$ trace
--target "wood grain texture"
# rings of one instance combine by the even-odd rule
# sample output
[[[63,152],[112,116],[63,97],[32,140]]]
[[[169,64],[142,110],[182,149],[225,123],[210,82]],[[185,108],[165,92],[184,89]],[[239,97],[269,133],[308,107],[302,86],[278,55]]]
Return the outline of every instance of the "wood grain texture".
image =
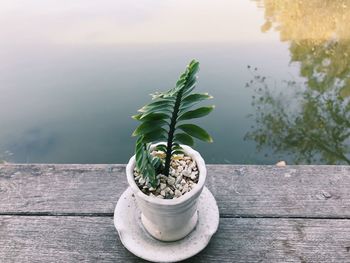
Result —
[[[207,185],[217,200],[221,215],[225,217],[291,217],[350,218],[350,166],[288,166],[284,167],[268,166],[212,165],[208,165],[208,175]],[[41,165],[31,164],[25,165],[9,164],[0,166],[0,214],[27,213],[67,214],[71,213],[92,214],[112,214],[118,198],[127,186],[125,175],[125,165]]]
[[[220,228],[206,249],[186,262],[263,262],[271,263],[278,262],[350,262],[350,220],[319,219],[315,220],[305,219],[275,219],[253,218],[222,218],[220,224]],[[113,225],[112,217],[82,217],[50,216],[0,216],[0,262],[12,263],[25,262],[144,262],[131,254],[122,246]]]

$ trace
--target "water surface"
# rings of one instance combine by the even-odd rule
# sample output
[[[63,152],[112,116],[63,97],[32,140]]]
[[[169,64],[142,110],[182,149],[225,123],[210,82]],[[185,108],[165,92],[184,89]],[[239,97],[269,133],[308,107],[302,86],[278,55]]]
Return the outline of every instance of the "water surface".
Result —
[[[155,0],[144,3],[137,1],[44,1],[34,0],[27,3],[20,1],[1,1],[0,6],[0,102],[0,159],[16,162],[64,163],[126,163],[133,152],[135,139],[130,136],[137,123],[130,118],[138,108],[149,101],[152,92],[171,88],[188,62],[194,57],[201,62],[198,91],[208,92],[214,96],[215,112],[197,122],[210,132],[215,140],[213,144],[196,143],[196,147],[210,163],[259,164],[271,164],[283,159],[290,163],[349,163],[349,74],[349,21],[348,1],[271,1],[240,1]]]

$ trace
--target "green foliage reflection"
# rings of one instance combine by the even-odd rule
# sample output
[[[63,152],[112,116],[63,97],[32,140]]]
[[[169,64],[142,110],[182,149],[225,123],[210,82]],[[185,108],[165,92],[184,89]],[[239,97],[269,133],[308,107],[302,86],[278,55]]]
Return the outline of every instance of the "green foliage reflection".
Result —
[[[278,92],[273,89],[268,79],[257,74],[254,74],[253,80],[246,85],[253,88],[255,92],[252,103],[255,108],[255,125],[250,132],[246,134],[245,138],[256,142],[259,151],[267,146],[273,149],[275,153],[288,153],[292,156],[296,164],[303,163],[350,164],[350,149],[349,145],[350,131],[350,99],[339,96],[339,89],[334,89],[320,93],[321,92],[303,88],[303,85],[294,81],[287,81],[283,82],[284,86],[283,92]],[[287,89],[291,94],[285,94]]]

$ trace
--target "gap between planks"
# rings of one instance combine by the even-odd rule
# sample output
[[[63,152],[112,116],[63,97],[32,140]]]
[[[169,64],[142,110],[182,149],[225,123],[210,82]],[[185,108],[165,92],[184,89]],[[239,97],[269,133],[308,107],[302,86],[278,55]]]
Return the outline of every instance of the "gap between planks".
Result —
[[[112,213],[63,213],[41,212],[0,212],[0,216],[19,216],[52,217],[112,217],[115,215]],[[220,218],[240,218],[245,219],[243,218],[252,219],[256,218],[259,219],[296,219],[323,220],[321,219],[330,220],[350,220],[350,217],[346,217],[334,216],[331,217],[327,216],[324,217],[320,216],[292,216],[284,215],[280,216],[276,215],[256,215],[258,216],[250,215],[240,215],[224,214],[220,214]]]

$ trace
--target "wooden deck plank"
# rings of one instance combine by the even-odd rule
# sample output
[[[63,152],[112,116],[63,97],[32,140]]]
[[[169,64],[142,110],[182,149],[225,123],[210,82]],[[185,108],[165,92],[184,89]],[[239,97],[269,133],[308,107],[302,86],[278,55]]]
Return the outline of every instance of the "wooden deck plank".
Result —
[[[266,166],[214,165],[209,165],[207,185],[215,196],[218,203],[221,215],[231,217],[243,216],[250,217],[311,217],[334,218],[350,218],[350,166],[288,166],[284,167]],[[126,165],[25,165],[11,164],[9,165],[0,165],[0,214],[27,213],[59,214],[61,213],[112,214],[118,198],[127,186],[124,169]]]
[[[219,230],[205,250],[186,262],[309,262],[350,262],[350,220],[330,219],[277,219],[255,218],[222,218]],[[103,217],[29,216],[0,216],[0,261],[9,263],[14,262],[120,262],[144,262],[135,257],[122,246],[113,225],[112,217]]]

